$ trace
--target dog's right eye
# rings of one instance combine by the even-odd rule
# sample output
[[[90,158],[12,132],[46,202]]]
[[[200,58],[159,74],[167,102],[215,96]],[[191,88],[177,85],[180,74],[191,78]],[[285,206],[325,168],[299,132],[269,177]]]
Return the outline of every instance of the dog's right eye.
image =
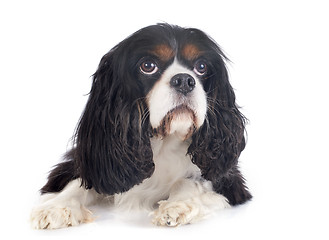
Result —
[[[150,60],[149,60],[142,62],[142,64],[140,65],[140,69],[142,73],[150,75],[156,73],[158,70],[157,64],[154,62]]]

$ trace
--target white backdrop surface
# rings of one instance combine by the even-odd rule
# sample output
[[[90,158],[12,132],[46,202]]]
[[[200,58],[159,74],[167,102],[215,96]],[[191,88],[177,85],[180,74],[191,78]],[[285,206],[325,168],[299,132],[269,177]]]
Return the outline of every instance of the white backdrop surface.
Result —
[[[328,6],[326,2],[317,0],[307,1],[206,1],[97,1],[14,1],[0,1],[0,143],[1,171],[0,175],[1,191],[1,233],[10,239],[16,237],[45,237],[52,236],[88,238],[133,238],[154,239],[173,238],[196,239],[213,237],[217,239],[296,239],[303,237],[310,239],[329,239],[328,227],[329,203],[328,178],[329,166],[328,148],[329,122],[328,106],[329,100],[329,55]],[[147,216],[125,217],[110,211],[95,210],[98,217],[94,223],[56,231],[35,231],[30,229],[28,219],[31,208],[37,199],[39,189],[45,182],[47,173],[69,147],[69,141],[86,102],[91,83],[91,76],[95,71],[102,56],[121,40],[140,28],[158,22],[163,22],[202,29],[218,42],[232,61],[229,65],[232,86],[236,89],[237,101],[243,113],[249,118],[247,147],[241,156],[241,169],[255,198],[246,205],[216,213],[212,218],[196,224],[172,229],[154,227]]]

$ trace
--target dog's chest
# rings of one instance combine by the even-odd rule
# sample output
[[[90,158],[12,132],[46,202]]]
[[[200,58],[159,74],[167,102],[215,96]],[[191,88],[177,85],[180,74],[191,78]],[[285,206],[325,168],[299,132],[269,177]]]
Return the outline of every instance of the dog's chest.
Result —
[[[199,174],[199,168],[193,164],[189,155],[187,155],[187,150],[190,143],[183,141],[173,135],[162,139],[154,138],[156,139],[151,139],[151,143],[153,152],[153,158],[155,165],[155,170],[151,178],[155,178],[166,183],[172,181],[176,181],[176,179],[190,177],[194,176]]]
[[[115,203],[118,207],[122,207],[126,209],[143,208],[149,209],[153,208],[156,203],[161,200],[167,199],[172,188],[179,180],[186,178],[199,178],[201,175],[199,168],[191,162],[190,156],[187,155],[187,150],[189,145],[187,142],[183,142],[178,138],[174,136],[169,136],[163,139],[155,138],[151,139],[151,143],[153,152],[153,158],[155,165],[155,169],[153,174],[150,178],[146,179],[140,184],[135,186],[125,193],[115,195]]]

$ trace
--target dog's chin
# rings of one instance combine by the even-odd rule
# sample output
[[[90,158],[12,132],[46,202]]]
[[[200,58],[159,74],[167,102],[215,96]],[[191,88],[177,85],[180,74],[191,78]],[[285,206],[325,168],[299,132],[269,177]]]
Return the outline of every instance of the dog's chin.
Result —
[[[176,107],[167,113],[160,123],[158,127],[154,128],[153,131],[155,136],[163,138],[170,135],[175,135],[183,141],[191,137],[194,132],[197,128],[197,119],[196,115],[192,109],[185,105],[181,105]]]

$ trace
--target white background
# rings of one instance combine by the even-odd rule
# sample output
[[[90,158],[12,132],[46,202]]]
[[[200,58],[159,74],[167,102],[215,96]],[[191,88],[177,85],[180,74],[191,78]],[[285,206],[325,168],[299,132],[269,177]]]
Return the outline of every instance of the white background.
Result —
[[[328,239],[329,169],[328,145],[329,125],[328,107],[329,57],[329,7],[325,1],[312,0],[308,1],[205,1],[118,1],[114,3],[107,1],[13,1],[0,2],[0,113],[1,203],[0,218],[1,234],[13,239],[17,236],[22,237],[71,236],[86,238],[97,236],[107,239],[119,238],[164,238],[205,239],[209,237],[219,239],[299,239]],[[217,213],[214,217],[197,224],[171,229],[153,227],[148,217],[137,219],[124,218],[112,213],[97,213],[98,218],[94,223],[57,231],[35,231],[30,229],[28,220],[30,210],[37,198],[38,190],[45,182],[47,173],[69,147],[69,141],[86,102],[91,83],[91,76],[95,71],[102,56],[116,44],[141,27],[162,21],[183,26],[200,28],[213,37],[222,47],[232,61],[229,67],[232,84],[236,90],[238,104],[242,107],[242,112],[249,118],[247,147],[241,157],[241,169],[254,196],[253,201],[243,206]]]

